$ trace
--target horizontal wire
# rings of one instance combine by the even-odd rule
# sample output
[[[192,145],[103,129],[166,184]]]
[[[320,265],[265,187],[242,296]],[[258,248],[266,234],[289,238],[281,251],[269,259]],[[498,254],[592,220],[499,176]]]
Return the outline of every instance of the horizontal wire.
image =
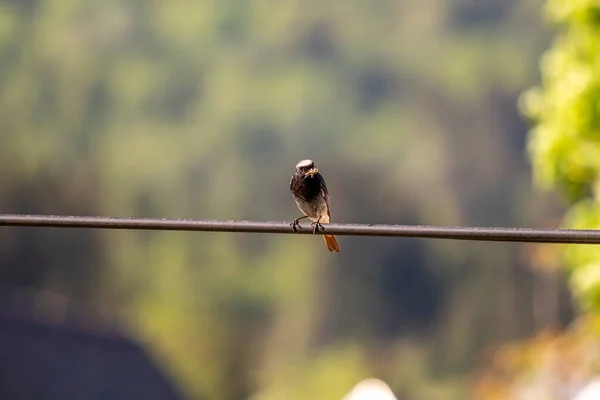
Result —
[[[574,243],[584,244],[600,244],[600,230],[592,230],[542,229],[524,228],[480,227],[460,227],[370,224],[334,224],[324,224],[325,233],[338,235],[424,238],[511,242]],[[114,229],[184,231],[265,233],[293,233],[289,222],[261,222],[237,220],[202,220],[180,219],[126,218],[109,217],[0,214],[0,226],[73,228]],[[307,222],[295,233],[304,234],[313,234],[313,229]]]

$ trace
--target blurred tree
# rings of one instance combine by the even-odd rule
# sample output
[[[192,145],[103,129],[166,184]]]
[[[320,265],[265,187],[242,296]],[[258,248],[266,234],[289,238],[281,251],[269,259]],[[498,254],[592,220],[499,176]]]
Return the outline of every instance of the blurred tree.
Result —
[[[594,0],[569,1],[559,0],[547,0],[546,7],[548,18],[559,27],[551,48],[542,59],[542,86],[527,91],[522,98],[521,104],[523,112],[533,119],[535,124],[529,135],[528,149],[534,169],[535,184],[544,188],[558,188],[564,194],[570,205],[563,223],[564,227],[578,229],[600,229],[600,122],[600,5]],[[490,368],[476,382],[476,397],[483,399],[570,399],[597,375],[600,362],[597,352],[600,303],[600,251],[597,246],[583,245],[566,245],[561,255],[552,246],[539,246],[534,258],[544,265],[554,268],[564,265],[568,266],[572,293],[578,300],[582,315],[573,327],[562,333],[543,333],[529,340],[500,348],[489,362]]]
[[[535,60],[546,37],[530,2],[498,1],[485,8],[472,1],[351,0],[329,5],[318,1],[272,0],[203,2],[187,0],[164,2],[88,0],[0,1],[0,203],[1,211],[169,217],[271,219],[291,220],[297,213],[286,187],[296,161],[313,157],[328,179],[336,221],[399,223],[533,225],[544,222],[549,205],[530,190],[521,139],[526,129],[513,106],[520,89],[535,80]],[[311,237],[141,232],[72,233],[0,230],[0,271],[3,284],[47,288],[75,297],[88,297],[100,305],[126,314],[139,335],[191,398],[339,398],[361,379],[377,373],[407,398],[464,399],[465,381],[461,374],[470,367],[478,352],[490,343],[527,334],[533,330],[533,308],[528,306],[536,274],[523,268],[519,247],[511,246],[344,238],[340,257],[331,259]]]
[[[545,188],[558,187],[565,193],[571,205],[564,222],[565,227],[584,229],[600,229],[600,128],[600,5],[591,0],[570,2],[549,0],[546,9],[551,20],[561,25],[561,29],[550,51],[545,54],[542,65],[543,87],[528,91],[522,101],[524,112],[537,122],[530,135],[529,147],[537,185]],[[573,291],[584,307],[594,311],[600,310],[600,250],[595,246],[572,245],[565,248],[565,262],[572,268],[571,281]]]

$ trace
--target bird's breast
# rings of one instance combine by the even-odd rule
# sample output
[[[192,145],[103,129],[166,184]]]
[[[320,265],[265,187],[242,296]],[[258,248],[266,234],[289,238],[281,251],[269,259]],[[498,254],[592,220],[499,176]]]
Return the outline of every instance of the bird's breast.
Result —
[[[299,196],[308,201],[312,200],[321,195],[321,185],[318,177],[314,176],[313,177],[299,178],[296,187],[292,189],[296,195]]]

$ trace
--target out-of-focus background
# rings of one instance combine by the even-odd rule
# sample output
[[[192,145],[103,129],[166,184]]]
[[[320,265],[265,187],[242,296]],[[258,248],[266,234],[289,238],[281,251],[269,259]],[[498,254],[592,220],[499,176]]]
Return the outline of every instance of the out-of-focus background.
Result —
[[[328,181],[334,222],[533,227],[558,227],[568,206],[576,208],[563,225],[592,228],[598,172],[598,55],[598,8],[593,1],[483,0],[212,1],[0,0],[0,213],[23,213],[213,219],[291,220],[299,215],[287,187],[297,161],[312,158]],[[122,398],[216,400],[340,399],[365,377],[384,379],[399,400],[516,398],[514,393],[549,393],[565,399],[583,385],[596,364],[574,364],[582,379],[561,381],[547,368],[569,364],[555,360],[584,343],[594,349],[593,320],[569,325],[579,310],[591,316],[600,299],[597,251],[584,246],[563,247],[405,239],[340,237],[341,254],[328,253],[319,237],[283,235],[0,228],[0,393],[4,398],[41,399]],[[564,266],[587,265],[573,277]],[[579,302],[572,301],[571,289],[583,294]],[[537,185],[558,188],[555,192],[539,191]],[[556,356],[546,369],[546,351]]]

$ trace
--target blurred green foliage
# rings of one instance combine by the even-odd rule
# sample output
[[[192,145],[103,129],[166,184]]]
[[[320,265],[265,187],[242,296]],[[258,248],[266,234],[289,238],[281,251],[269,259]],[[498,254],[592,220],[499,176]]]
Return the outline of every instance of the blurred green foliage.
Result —
[[[329,4],[317,1],[222,1],[0,0],[0,212],[274,220],[290,220],[298,215],[287,188],[296,161],[313,158],[329,183],[334,221],[471,225],[532,226],[542,224],[561,210],[533,192],[522,152],[525,129],[514,107],[519,92],[536,80],[536,61],[546,39],[534,1],[498,0],[421,1],[353,0]],[[403,399],[463,399],[467,385],[464,376],[484,346],[528,334],[541,325],[565,319],[565,312],[551,311],[541,318],[534,313],[536,273],[529,270],[519,246],[509,245],[342,237],[340,257],[325,253],[321,239],[303,236],[152,232],[0,230],[0,281],[5,285],[53,290],[121,315],[190,399],[338,399],[362,378],[375,375],[389,383]],[[594,160],[567,166],[578,179],[589,179]]]
[[[542,59],[542,86],[526,92],[522,100],[523,111],[536,121],[529,138],[529,151],[534,168],[536,183],[543,187],[558,187],[565,193],[571,204],[564,222],[565,227],[580,229],[600,229],[600,4],[592,0],[565,1],[549,0],[546,8],[549,19],[558,25],[559,30],[551,48]],[[595,311],[600,310],[600,251],[596,246],[567,245],[564,254],[566,262],[572,269],[571,284],[573,291],[585,308]]]
[[[541,85],[524,93],[520,102],[523,112],[533,120],[534,124],[529,136],[528,148],[536,184],[546,189],[557,188],[564,194],[570,204],[563,222],[564,227],[578,229],[600,229],[600,4],[593,0],[547,0],[545,6],[547,17],[558,29],[550,49],[544,54],[541,64]],[[572,292],[578,299],[582,314],[567,330],[559,332],[545,332],[523,341],[501,347],[487,361],[487,367],[475,382],[475,396],[483,400],[500,400],[516,398],[541,399],[562,399],[571,398],[597,376],[600,363],[596,352],[600,330],[600,249],[591,245],[565,245],[562,254],[549,246],[540,248],[536,257],[549,267],[568,265]]]

